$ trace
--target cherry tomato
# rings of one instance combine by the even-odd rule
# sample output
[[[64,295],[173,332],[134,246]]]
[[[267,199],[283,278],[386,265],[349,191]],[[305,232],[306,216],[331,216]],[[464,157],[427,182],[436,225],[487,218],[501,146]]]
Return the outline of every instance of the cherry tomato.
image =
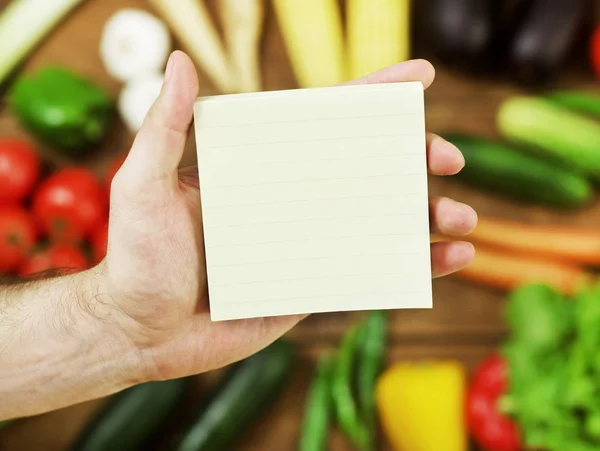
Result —
[[[18,276],[25,276],[53,269],[59,270],[61,274],[67,274],[82,271],[89,268],[89,262],[80,248],[73,245],[61,243],[55,243],[44,249],[33,254],[20,268],[18,272]]]
[[[33,213],[43,232],[54,240],[61,241],[75,241],[85,239],[106,220],[108,213],[108,202],[105,191],[92,173],[86,169],[73,167],[60,170],[44,181],[34,195],[33,202]]]
[[[600,77],[600,26],[598,26],[593,36],[591,46],[591,59],[593,68],[597,76]]]
[[[1,182],[0,197],[0,203],[11,203],[20,202],[30,194],[39,176],[40,170],[40,161],[34,148],[26,142],[14,139],[2,139],[0,142],[0,178]]]
[[[124,156],[117,157],[108,167],[105,175],[104,182],[106,190],[110,193],[111,186],[113,178],[121,167],[125,160],[127,155],[122,155]]]
[[[15,205],[0,207],[0,273],[8,273],[17,269],[25,260],[29,252],[35,244],[37,234],[34,220],[30,214],[22,207]]]
[[[90,243],[92,247],[92,252],[94,263],[99,263],[103,260],[106,255],[107,251],[108,239],[108,220],[102,226],[95,230],[90,239]]]

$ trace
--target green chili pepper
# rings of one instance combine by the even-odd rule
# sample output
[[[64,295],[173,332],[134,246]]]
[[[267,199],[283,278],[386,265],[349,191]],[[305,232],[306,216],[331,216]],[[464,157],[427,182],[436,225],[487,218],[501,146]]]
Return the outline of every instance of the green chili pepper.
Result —
[[[341,429],[356,446],[362,451],[372,450],[372,442],[368,428],[363,422],[359,414],[357,404],[353,393],[354,367],[359,339],[360,328],[353,328],[343,338],[334,372],[332,387],[333,403],[337,418]]]
[[[48,145],[72,154],[78,154],[100,143],[106,134],[114,102],[104,89],[79,75],[60,67],[46,67],[32,75],[24,77],[17,81],[11,91],[9,102],[14,113],[27,129]]]
[[[303,424],[300,439],[299,451],[318,451],[325,450],[328,435],[331,413],[331,387],[332,377],[335,361],[332,355],[325,354],[321,356],[318,362],[314,378],[310,388],[308,398],[306,403]]]
[[[377,415],[375,399],[375,388],[377,379],[382,369],[384,363],[386,352],[387,320],[387,312],[383,311],[374,311],[369,313],[361,328],[359,356],[359,364],[357,375],[358,398],[362,416],[370,429],[372,434],[375,434],[377,429]]]

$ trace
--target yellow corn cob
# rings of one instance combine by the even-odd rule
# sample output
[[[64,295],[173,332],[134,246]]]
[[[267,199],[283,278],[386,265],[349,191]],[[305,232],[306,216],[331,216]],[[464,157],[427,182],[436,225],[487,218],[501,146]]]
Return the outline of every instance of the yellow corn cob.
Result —
[[[346,70],[342,21],[340,8],[337,0],[273,0],[281,31],[298,84],[304,88],[331,86],[346,81]]]
[[[348,46],[350,73],[351,78],[358,78],[388,66],[408,59],[410,51],[410,0],[347,0],[347,8]]]

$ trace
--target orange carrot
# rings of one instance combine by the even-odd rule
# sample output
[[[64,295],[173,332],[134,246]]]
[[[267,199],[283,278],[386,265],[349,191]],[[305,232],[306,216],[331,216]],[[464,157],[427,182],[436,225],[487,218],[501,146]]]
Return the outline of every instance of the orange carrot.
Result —
[[[430,243],[442,242],[451,240],[452,239],[443,235],[435,234],[430,234]]]
[[[587,265],[600,265],[600,228],[594,229],[577,226],[531,224],[504,220],[480,217],[476,229],[466,238],[474,243],[480,243],[527,255],[538,257],[549,257],[555,260],[560,260]]]
[[[458,277],[504,291],[510,291],[522,285],[529,283],[545,283],[565,294],[571,294],[586,284],[592,281],[592,276],[579,266],[567,263],[549,261],[535,257],[510,254],[488,248],[477,246],[474,261],[464,269],[456,273]]]

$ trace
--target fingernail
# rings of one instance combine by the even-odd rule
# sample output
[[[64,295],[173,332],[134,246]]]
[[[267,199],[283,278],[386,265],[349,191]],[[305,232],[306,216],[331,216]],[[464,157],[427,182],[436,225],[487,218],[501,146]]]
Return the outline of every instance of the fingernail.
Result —
[[[464,156],[460,150],[454,146],[456,148],[457,152],[456,158],[457,162],[457,164],[459,164],[461,169],[464,168],[464,167],[466,163]]]
[[[165,72],[165,82],[169,82],[171,77],[174,70],[174,59],[172,54],[169,58]]]

